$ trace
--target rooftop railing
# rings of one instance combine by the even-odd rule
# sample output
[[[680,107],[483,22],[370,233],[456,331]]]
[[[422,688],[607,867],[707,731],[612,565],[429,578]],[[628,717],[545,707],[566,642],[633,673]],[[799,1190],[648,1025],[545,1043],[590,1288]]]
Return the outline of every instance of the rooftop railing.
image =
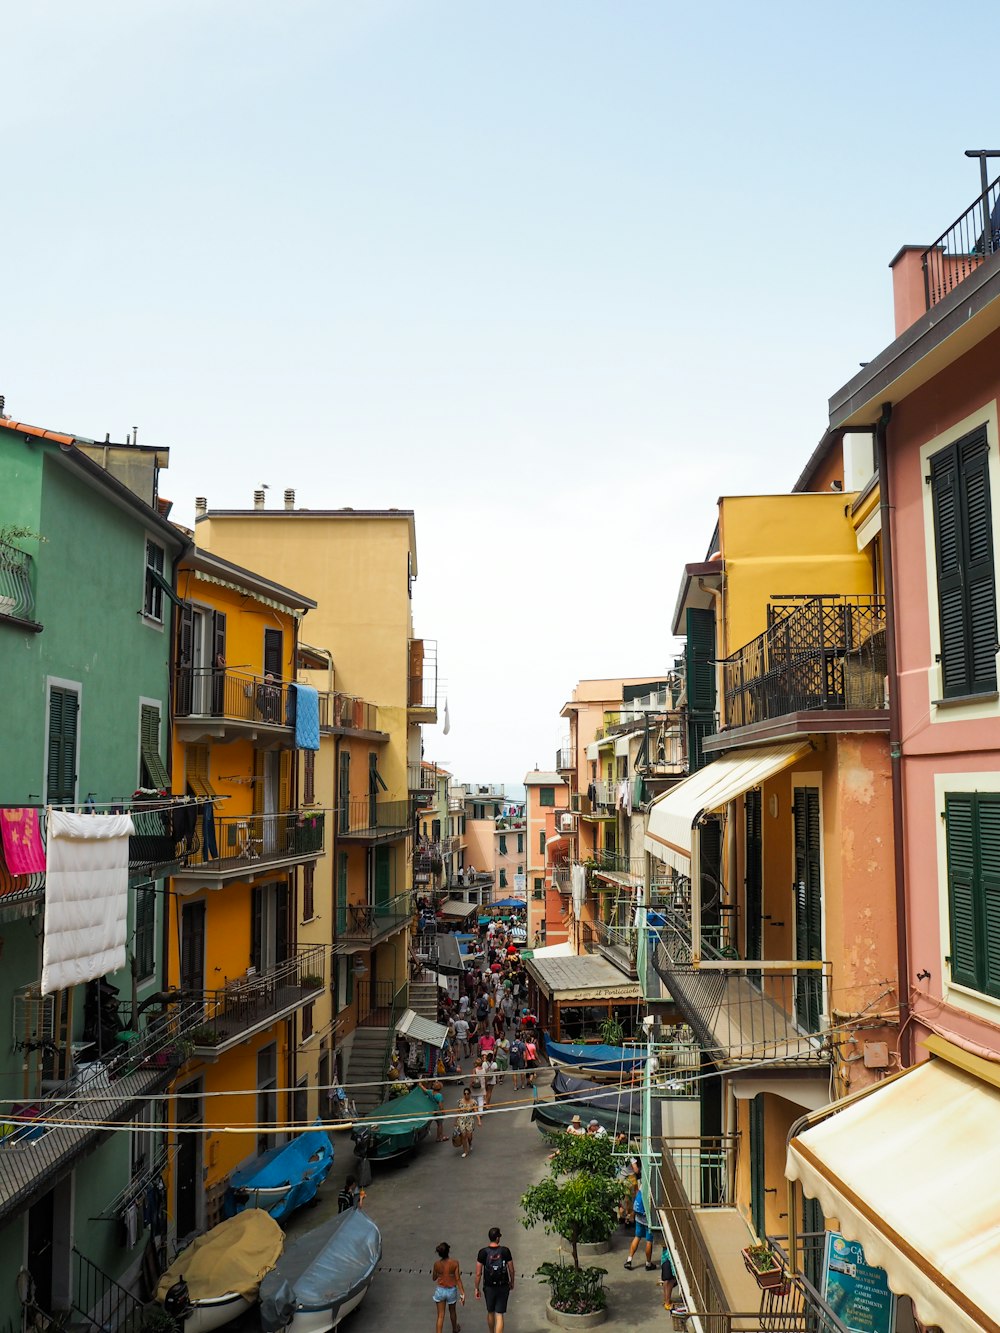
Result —
[[[30,554],[0,540],[0,618],[7,617],[34,623],[34,561]]]
[[[690,919],[670,908],[661,907],[648,914],[653,966],[702,1046],[722,1065],[763,1064],[823,1067],[832,1063],[832,1049],[829,1037],[831,979],[829,962],[739,959],[733,950],[720,951],[703,942],[701,965],[693,963]]]
[[[795,712],[860,709],[877,710],[886,709],[886,676],[885,605],[880,598],[854,596],[816,596],[801,600],[773,602],[770,612],[774,619],[767,630],[722,663],[725,695],[725,725],[730,728],[750,725]]]
[[[987,257],[1000,248],[1000,176],[986,186],[986,190],[921,255],[924,280],[926,307],[928,311],[962,283],[984,263]]]

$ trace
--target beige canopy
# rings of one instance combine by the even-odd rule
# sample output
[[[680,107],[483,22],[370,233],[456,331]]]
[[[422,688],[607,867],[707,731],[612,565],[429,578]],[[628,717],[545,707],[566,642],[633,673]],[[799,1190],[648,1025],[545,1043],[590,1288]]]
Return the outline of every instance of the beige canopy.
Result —
[[[248,1299],[254,1298],[262,1278],[273,1268],[282,1252],[284,1234],[275,1220],[264,1209],[248,1209],[222,1222],[188,1246],[160,1277],[154,1298],[161,1303],[171,1286],[181,1278],[186,1281],[191,1301],[237,1293]]]

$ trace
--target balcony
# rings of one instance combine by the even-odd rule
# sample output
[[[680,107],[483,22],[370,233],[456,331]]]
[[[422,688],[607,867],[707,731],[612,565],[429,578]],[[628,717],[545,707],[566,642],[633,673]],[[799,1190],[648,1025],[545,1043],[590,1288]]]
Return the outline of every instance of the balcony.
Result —
[[[638,979],[637,964],[637,955],[638,933],[633,925],[595,921],[591,927],[591,944],[606,958],[632,980]]]
[[[34,615],[34,562],[32,556],[5,542],[0,541],[0,623],[6,621],[33,632],[41,632],[42,626],[36,622]]]
[[[557,749],[555,761],[555,771],[562,773],[572,772],[576,767],[572,748],[567,740],[564,744]]]
[[[438,677],[437,642],[433,640],[414,640],[409,642],[409,664],[407,706],[410,719],[417,722],[433,724],[438,721]]]
[[[14,1104],[0,1122],[0,1224],[20,1213],[38,1199],[79,1160],[113,1132],[106,1124],[130,1120],[144,1100],[164,1092],[190,1053],[189,1032],[203,1020],[201,1006],[185,1002],[174,1004],[169,1001],[156,1008],[139,1006],[133,1017],[129,1004],[119,1004],[119,1022],[125,1025],[120,1036],[130,1035],[111,1055],[78,1067],[73,1076],[54,1091],[22,1104]]]
[[[556,891],[568,894],[571,890],[571,869],[567,866],[561,866],[553,869],[551,873],[551,888]]]
[[[761,738],[794,730],[875,730],[887,728],[885,604],[875,597],[820,597],[772,602],[769,610],[770,628],[722,663],[725,700],[725,733],[704,748],[726,748],[734,729],[754,728],[753,737]],[[815,718],[796,719],[796,714],[830,715],[824,722]]]
[[[321,692],[319,697],[320,723],[321,730],[337,735],[360,735],[376,741],[385,741],[389,739],[388,733],[380,729],[379,711],[377,706],[358,697],[336,692],[330,694]]]
[[[229,981],[221,988],[197,994],[185,992],[185,1001],[196,1005],[200,1014],[198,1025],[188,1034],[197,1054],[204,1059],[218,1056],[316,999],[325,982],[326,945],[301,947],[292,958],[260,972],[250,969],[245,976]]]
[[[214,844],[209,838],[207,846],[203,825],[198,828],[193,846],[184,865],[174,872],[178,879],[222,883],[236,879],[250,882],[263,874],[316,860],[325,853],[325,810],[309,810],[268,814],[216,817],[213,822]]]
[[[177,736],[182,741],[218,740],[224,743],[242,737],[253,739],[271,739],[276,744],[290,744],[294,722],[294,694],[287,682],[226,667],[216,669],[178,665],[174,671],[174,707]],[[324,696],[324,708],[329,709],[328,696]]]
[[[497,801],[503,801],[505,797],[505,789],[503,784],[487,783],[471,783],[466,785],[465,789],[467,801],[479,802],[484,800]]]
[[[415,805],[421,808],[425,808],[435,802],[437,789],[437,776],[436,771],[424,769],[422,765],[408,765],[407,771],[408,791],[413,798]]]
[[[414,915],[413,896],[412,892],[404,892],[388,899],[371,903],[349,903],[336,907],[335,949],[339,952],[348,952],[370,948],[408,926]]]
[[[788,1275],[785,1284],[773,1290],[761,1292],[737,1259],[740,1248],[755,1241],[733,1198],[739,1140],[735,1135],[712,1137],[655,1137],[653,1146],[660,1163],[653,1168],[652,1189],[654,1207],[671,1241],[670,1249],[689,1302],[691,1321],[710,1333],[844,1333],[844,1326],[812,1285],[800,1275],[789,1272],[780,1248],[773,1246]]]
[[[834,1055],[829,1037],[830,993],[830,963],[738,959],[733,948],[722,950],[703,943],[701,965],[692,962],[689,914],[663,906],[650,915],[650,941],[653,967],[700,1043],[719,1065],[731,1069],[746,1065],[819,1069],[830,1066]]]
[[[412,812],[409,800],[381,800],[373,797],[349,798],[341,802],[336,813],[338,839],[374,843],[402,840],[411,830]]]
[[[1000,249],[1000,220],[994,220],[994,213],[1000,200],[1000,176],[980,195],[920,257],[924,285],[925,309],[929,311],[982,266],[991,255]]]
[[[646,866],[645,857],[631,857],[625,854],[606,850],[596,852],[584,863],[594,879],[601,881],[609,885],[617,885],[627,888],[641,887],[645,882]]]

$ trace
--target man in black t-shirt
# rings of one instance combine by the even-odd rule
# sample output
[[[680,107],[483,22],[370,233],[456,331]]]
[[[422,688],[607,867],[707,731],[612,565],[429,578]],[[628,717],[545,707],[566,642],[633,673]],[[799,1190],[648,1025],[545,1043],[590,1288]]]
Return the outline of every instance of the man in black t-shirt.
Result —
[[[501,1244],[501,1230],[493,1226],[489,1231],[489,1244],[478,1251],[475,1275],[475,1294],[477,1299],[482,1295],[486,1303],[488,1327],[491,1333],[503,1333],[504,1321],[509,1296],[515,1285],[515,1272],[511,1251]]]

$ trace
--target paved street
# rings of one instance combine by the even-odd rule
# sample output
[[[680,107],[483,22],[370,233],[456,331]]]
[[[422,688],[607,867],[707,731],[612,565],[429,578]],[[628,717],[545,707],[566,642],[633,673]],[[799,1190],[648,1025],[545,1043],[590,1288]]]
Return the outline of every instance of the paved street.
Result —
[[[526,1333],[551,1328],[546,1319],[547,1287],[530,1276],[541,1261],[558,1256],[558,1241],[539,1230],[526,1230],[519,1221],[518,1200],[525,1187],[543,1177],[547,1144],[530,1121],[530,1104],[523,1109],[487,1118],[476,1133],[473,1153],[465,1161],[449,1142],[437,1145],[431,1133],[408,1165],[376,1167],[365,1205],[383,1233],[383,1264],[365,1303],[342,1325],[346,1333],[395,1328],[433,1330],[435,1314],[430,1273],[436,1243],[446,1239],[463,1268],[469,1301],[458,1317],[463,1330],[486,1331],[485,1307],[474,1299],[470,1272],[490,1226],[499,1225],[514,1256],[518,1278],[505,1327],[512,1333]],[[641,1270],[628,1273],[621,1268],[629,1239],[622,1233],[615,1237],[613,1252],[597,1261],[608,1268],[609,1328],[670,1328],[669,1316],[662,1308],[658,1275]],[[336,1208],[336,1195],[346,1175],[356,1169],[348,1137],[336,1134],[336,1161],[318,1208],[303,1210],[290,1229],[310,1228]],[[509,1074],[496,1099],[515,1098]],[[458,1100],[451,1092],[445,1105]]]

